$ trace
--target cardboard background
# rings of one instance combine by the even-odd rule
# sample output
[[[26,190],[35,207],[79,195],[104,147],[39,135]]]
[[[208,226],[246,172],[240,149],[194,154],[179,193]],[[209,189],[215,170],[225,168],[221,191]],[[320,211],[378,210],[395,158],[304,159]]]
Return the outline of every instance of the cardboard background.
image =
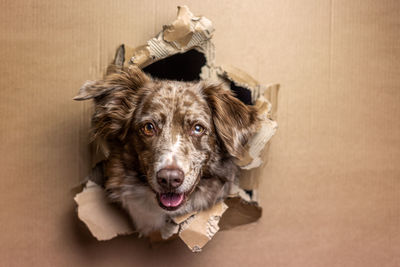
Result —
[[[1,1],[0,6],[0,78],[1,93],[0,102],[0,215],[0,258],[2,266],[149,266],[236,266],[241,264],[251,266],[398,266],[400,262],[400,119],[400,35],[400,2],[394,1],[252,1],[252,5],[244,1],[92,1]],[[280,82],[281,86],[278,116],[279,130],[272,142],[268,165],[264,167],[260,193],[264,214],[260,222],[217,234],[201,254],[192,254],[180,240],[149,250],[146,241],[128,236],[105,242],[97,242],[77,219],[71,190],[88,171],[89,155],[86,146],[91,104],[71,101],[84,80],[100,78],[120,42],[137,47],[175,18],[177,4],[187,4],[193,13],[202,14],[212,20],[216,29],[214,40],[217,53],[217,64],[230,64],[242,68],[263,83]]]

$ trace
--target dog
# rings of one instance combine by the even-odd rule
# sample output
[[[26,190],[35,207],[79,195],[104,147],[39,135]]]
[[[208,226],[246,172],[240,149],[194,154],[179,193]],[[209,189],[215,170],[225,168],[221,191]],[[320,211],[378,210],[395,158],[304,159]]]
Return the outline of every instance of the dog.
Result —
[[[253,106],[245,105],[221,84],[200,81],[196,82],[188,82],[153,79],[136,67],[118,69],[106,75],[103,80],[87,82],[81,88],[75,100],[94,99],[95,110],[92,119],[92,135],[93,139],[104,143],[110,151],[105,167],[106,184],[105,189],[110,200],[119,203],[129,214],[137,231],[145,236],[157,231],[163,232],[172,217],[206,209],[223,200],[229,192],[231,186],[238,181],[239,168],[235,162],[240,158],[250,137],[255,133],[259,122],[256,110]]]

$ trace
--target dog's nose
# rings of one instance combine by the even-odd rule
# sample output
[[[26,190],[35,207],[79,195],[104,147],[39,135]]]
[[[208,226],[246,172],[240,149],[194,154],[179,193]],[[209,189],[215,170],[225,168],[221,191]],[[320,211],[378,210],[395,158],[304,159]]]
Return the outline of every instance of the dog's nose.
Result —
[[[177,168],[163,168],[157,172],[157,181],[160,186],[165,189],[171,189],[179,187],[182,183],[184,178],[184,172]]]

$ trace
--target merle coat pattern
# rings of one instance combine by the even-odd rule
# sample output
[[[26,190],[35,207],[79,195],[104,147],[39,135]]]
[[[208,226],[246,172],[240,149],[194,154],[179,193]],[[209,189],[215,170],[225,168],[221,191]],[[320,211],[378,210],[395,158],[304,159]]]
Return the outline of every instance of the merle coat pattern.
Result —
[[[242,103],[221,85],[204,82],[184,82],[152,79],[135,66],[124,69],[117,69],[100,80],[84,84],[75,100],[94,99],[95,111],[92,120],[92,131],[93,139],[105,143],[110,152],[106,165],[106,190],[110,199],[120,204],[129,213],[136,228],[142,235],[147,235],[154,231],[163,231],[171,217],[208,208],[224,198],[229,191],[231,184],[237,180],[238,170],[235,159],[240,157],[249,138],[256,129],[258,120],[255,108]]]

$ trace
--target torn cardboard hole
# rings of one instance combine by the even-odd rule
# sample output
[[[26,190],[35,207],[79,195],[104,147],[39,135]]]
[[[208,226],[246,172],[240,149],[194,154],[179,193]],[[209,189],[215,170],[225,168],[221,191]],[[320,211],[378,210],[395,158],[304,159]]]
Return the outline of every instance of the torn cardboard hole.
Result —
[[[205,65],[206,61],[204,54],[195,50],[190,50],[181,54],[176,54],[172,56],[158,61],[144,68],[143,67],[143,71],[149,74],[154,78],[174,80],[191,81],[199,80],[200,78],[201,68]]]
[[[237,162],[245,175],[240,178],[240,184],[232,189],[228,198],[207,210],[196,212],[175,218],[170,218],[169,227],[160,233],[155,233],[153,240],[159,239],[164,240],[179,236],[192,251],[198,252],[221,229],[229,229],[236,226],[254,222],[261,217],[262,210],[257,201],[257,190],[259,178],[254,170],[262,164],[262,155],[266,154],[270,140],[277,128],[276,118],[278,85],[263,86],[248,74],[243,71],[231,66],[215,66],[215,50],[211,40],[214,29],[210,20],[204,17],[195,17],[186,6],[178,7],[178,18],[169,25],[164,26],[162,31],[144,45],[134,48],[122,44],[117,50],[113,66],[125,66],[136,65],[152,76],[161,79],[170,79],[187,81],[210,80],[224,83],[227,89],[233,91],[237,98],[247,105],[254,105],[258,111],[258,115],[261,120],[259,130],[248,143],[246,152]],[[92,234],[99,240],[107,240],[119,235],[131,234],[135,231],[129,219],[124,212],[108,202],[104,189],[103,160],[107,159],[108,153],[107,148],[101,147],[93,151],[94,167],[82,192],[75,196],[75,200],[78,206],[78,216],[85,223]]]

